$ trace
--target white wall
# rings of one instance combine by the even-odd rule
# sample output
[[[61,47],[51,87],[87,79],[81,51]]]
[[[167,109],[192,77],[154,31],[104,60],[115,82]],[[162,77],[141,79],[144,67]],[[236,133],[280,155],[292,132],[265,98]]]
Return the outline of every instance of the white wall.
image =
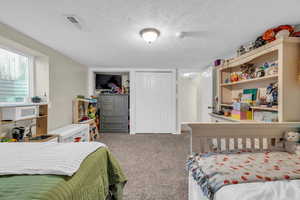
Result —
[[[49,57],[49,91],[49,95],[51,106],[49,109],[49,130],[68,124],[72,123],[72,101],[76,95],[80,94],[83,95],[88,95],[88,79],[87,81],[88,73],[88,67],[84,66],[68,57],[51,48],[46,46],[6,25],[0,23],[0,36],[4,37],[28,48],[41,53]]]
[[[213,99],[212,95],[213,91],[212,78],[212,68],[210,67],[201,72],[200,76],[197,77],[198,93],[198,111],[199,115],[198,116],[198,120],[201,122],[208,122],[210,121],[210,117],[208,113],[212,112],[212,110],[207,108],[213,106],[212,99]]]
[[[198,90],[199,86],[198,81],[199,83],[198,78],[201,74],[198,72],[189,72],[184,70],[178,72],[178,79],[177,84],[178,90],[178,103],[177,107],[178,111],[178,120],[180,125],[183,122],[195,122],[199,121],[199,97]],[[179,128],[183,131],[187,130],[187,126],[182,126],[182,128],[179,124]],[[189,75],[190,73],[190,76],[186,76]]]
[[[179,123],[186,122],[208,122],[209,118],[208,113],[211,112],[208,108],[208,106],[212,106],[212,83],[211,68],[207,68],[202,71],[196,69],[184,70],[179,70],[178,75],[178,115]],[[187,130],[187,126],[182,126],[181,128],[182,132]]]
[[[178,83],[178,91],[180,95],[180,102],[179,100],[180,106],[181,120],[184,122],[190,122],[197,121],[198,119],[198,106],[197,102],[198,98],[198,85],[196,80],[189,78],[180,77]]]

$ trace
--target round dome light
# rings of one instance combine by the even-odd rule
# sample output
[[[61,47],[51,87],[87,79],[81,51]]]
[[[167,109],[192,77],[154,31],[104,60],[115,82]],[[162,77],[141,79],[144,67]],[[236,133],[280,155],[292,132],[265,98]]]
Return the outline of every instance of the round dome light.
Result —
[[[140,36],[149,44],[150,44],[157,40],[157,39],[160,35],[160,31],[154,28],[144,28],[146,29],[142,29],[140,32]]]

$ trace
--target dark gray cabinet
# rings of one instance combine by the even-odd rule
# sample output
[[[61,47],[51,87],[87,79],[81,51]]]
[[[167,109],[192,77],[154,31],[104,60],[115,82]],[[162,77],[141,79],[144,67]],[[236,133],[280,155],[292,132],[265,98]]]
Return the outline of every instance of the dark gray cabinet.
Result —
[[[128,133],[129,131],[129,96],[126,94],[122,95],[116,94],[100,94],[99,97],[100,120],[100,132],[105,133]]]

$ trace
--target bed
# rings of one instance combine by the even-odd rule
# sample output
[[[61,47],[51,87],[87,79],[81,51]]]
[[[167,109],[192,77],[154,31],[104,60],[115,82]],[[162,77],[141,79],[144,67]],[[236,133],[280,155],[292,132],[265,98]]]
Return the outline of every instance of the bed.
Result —
[[[300,158],[297,154],[292,154],[282,151],[282,137],[284,132],[300,128],[300,123],[289,123],[186,123],[190,129],[191,139],[190,151],[192,155],[188,161],[189,177],[189,200],[223,200],[227,199],[234,200],[248,200],[252,199],[267,200],[279,200],[284,199],[295,200],[300,199]]]
[[[6,175],[2,173],[4,167],[0,165],[0,199],[7,200],[14,200],[18,199],[27,200],[83,200],[104,200],[109,199],[122,200],[122,191],[126,182],[126,178],[123,173],[117,161],[105,146],[96,149],[86,157],[84,159],[81,163],[79,168],[73,175],[55,175],[55,173],[62,174],[57,169],[56,172],[49,171],[49,174],[42,174],[42,172],[37,170],[30,174],[30,170],[26,175],[16,171],[16,175]],[[9,150],[7,156],[14,156],[9,154],[15,150]],[[77,149],[79,144],[74,147],[74,153],[76,153],[75,149]],[[35,156],[39,153],[35,152],[32,156]],[[38,163],[32,166],[34,167],[40,164]],[[29,168],[24,167],[26,171]],[[57,144],[64,145],[63,143],[59,143]],[[46,146],[52,144],[45,144]]]

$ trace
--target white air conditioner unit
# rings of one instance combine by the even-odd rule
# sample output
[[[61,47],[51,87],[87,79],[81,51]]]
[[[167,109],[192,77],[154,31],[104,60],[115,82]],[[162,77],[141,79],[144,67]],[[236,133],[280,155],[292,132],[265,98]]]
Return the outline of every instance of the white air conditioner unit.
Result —
[[[36,106],[25,106],[23,107],[9,107],[3,108],[1,109],[2,115],[2,120],[13,120],[11,121],[23,120],[37,117],[38,115],[38,107]]]

